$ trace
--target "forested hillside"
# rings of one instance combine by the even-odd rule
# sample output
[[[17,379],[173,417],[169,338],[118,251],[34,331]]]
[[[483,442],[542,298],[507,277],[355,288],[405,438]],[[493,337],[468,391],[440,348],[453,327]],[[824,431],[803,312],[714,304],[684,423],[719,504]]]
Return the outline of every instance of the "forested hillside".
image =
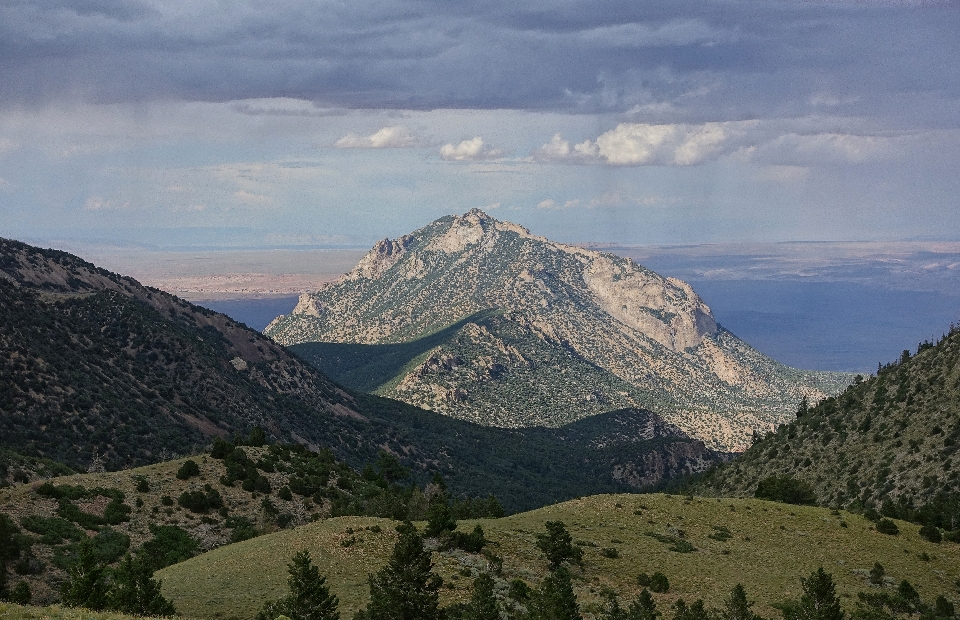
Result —
[[[809,485],[818,503],[830,506],[880,510],[884,515],[918,519],[921,506],[930,506],[931,514],[960,516],[960,464],[956,455],[960,438],[960,329],[953,327],[938,343],[922,342],[914,355],[905,350],[898,361],[879,368],[876,376],[859,380],[840,396],[828,398],[812,407],[801,406],[797,420],[764,437],[737,459],[707,475],[702,483],[705,490],[726,495],[753,495],[760,481],[775,476],[790,476]],[[936,524],[949,530],[960,528],[960,522],[942,523],[931,515]]]

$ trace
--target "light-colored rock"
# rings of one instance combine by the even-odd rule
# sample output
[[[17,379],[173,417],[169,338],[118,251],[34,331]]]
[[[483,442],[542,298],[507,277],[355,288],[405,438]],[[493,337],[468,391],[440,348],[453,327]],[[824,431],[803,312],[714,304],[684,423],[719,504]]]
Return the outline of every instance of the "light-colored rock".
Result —
[[[793,370],[767,358],[718,326],[708,305],[683,281],[663,277],[625,258],[546,240],[517,225],[496,220],[475,209],[461,216],[447,216],[395,241],[387,239],[378,242],[354,269],[330,286],[302,298],[294,312],[273,322],[264,332],[284,345],[318,341],[367,344],[409,342],[463,321],[447,341],[401,377],[384,377],[383,394],[461,418],[502,426],[558,425],[615,408],[645,407],[660,413],[671,423],[715,448],[736,449],[746,446],[752,430],[782,423],[792,416],[802,396],[814,401],[841,388],[848,379],[845,375]]]

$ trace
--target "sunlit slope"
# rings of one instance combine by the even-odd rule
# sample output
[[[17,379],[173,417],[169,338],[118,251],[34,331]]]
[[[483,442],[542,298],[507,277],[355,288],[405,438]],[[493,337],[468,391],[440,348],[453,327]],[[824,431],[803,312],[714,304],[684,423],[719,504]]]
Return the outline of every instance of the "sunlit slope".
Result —
[[[852,607],[856,592],[867,589],[867,571],[879,560],[894,580],[910,579],[925,600],[940,594],[957,600],[955,581],[960,575],[960,546],[948,543],[936,545],[919,538],[916,526],[899,521],[901,534],[895,537],[873,531],[871,522],[850,513],[835,514],[824,508],[792,506],[751,499],[722,500],[660,495],[602,495],[575,500],[497,520],[479,520],[491,544],[488,548],[503,558],[503,572],[496,580],[502,592],[509,580],[519,577],[534,586],[546,573],[547,565],[535,546],[536,534],[544,531],[545,521],[561,519],[584,549],[585,571],[573,570],[575,587],[584,611],[595,609],[602,588],[609,587],[630,598],[638,591],[636,576],[641,572],[663,571],[671,582],[670,592],[654,595],[662,610],[679,597],[688,601],[703,597],[708,605],[718,605],[735,583],[743,583],[761,615],[778,615],[771,604],[800,596],[800,579],[820,566],[833,574],[845,604]],[[280,595],[285,589],[286,565],[295,552],[308,549],[328,579],[332,591],[340,597],[343,617],[349,618],[367,598],[366,575],[378,569],[389,555],[396,536],[393,521],[364,518],[337,518],[224,547],[159,572],[165,594],[183,614],[201,617],[253,617],[264,600]],[[434,553],[434,563],[445,584],[441,594],[444,604],[469,597],[473,577],[488,564],[483,557],[456,551]],[[681,534],[696,550],[685,554],[669,550],[671,545],[647,534],[677,537]],[[721,526],[733,536],[725,541],[711,538]],[[611,559],[600,554],[602,549],[616,549],[620,557]],[[462,522],[459,529],[472,529],[476,521]]]

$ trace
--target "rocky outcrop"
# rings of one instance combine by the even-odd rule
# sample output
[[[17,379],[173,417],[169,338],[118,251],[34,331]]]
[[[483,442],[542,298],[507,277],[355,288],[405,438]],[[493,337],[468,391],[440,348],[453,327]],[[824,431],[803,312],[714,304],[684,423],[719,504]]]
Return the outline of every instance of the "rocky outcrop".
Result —
[[[460,216],[446,216],[396,241],[380,240],[353,270],[325,289],[303,297],[293,314],[276,319],[264,332],[281,344],[328,342],[375,345],[411,342],[444,329],[480,312],[486,318],[465,323],[433,352],[434,358],[462,360],[455,366],[434,363],[424,357],[407,365],[400,376],[384,376],[377,392],[450,415],[496,426],[556,426],[616,408],[643,407],[660,412],[672,423],[713,448],[728,450],[746,447],[752,432],[773,427],[790,418],[802,396],[815,401],[841,388],[849,379],[844,375],[788,369],[752,349],[718,326],[709,307],[686,283],[654,273],[626,258],[549,241],[518,225],[497,220],[477,209]]]

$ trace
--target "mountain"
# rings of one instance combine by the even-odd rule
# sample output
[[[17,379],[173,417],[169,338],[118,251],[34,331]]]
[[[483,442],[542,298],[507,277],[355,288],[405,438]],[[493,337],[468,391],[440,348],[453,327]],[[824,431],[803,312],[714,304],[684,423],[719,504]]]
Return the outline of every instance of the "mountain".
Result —
[[[733,462],[713,472],[702,481],[703,489],[725,495],[752,495],[761,480],[774,476],[789,475],[809,484],[822,505],[880,509],[886,515],[914,519],[912,512],[925,505],[952,503],[936,509],[938,513],[953,513],[953,523],[934,523],[947,529],[960,529],[960,463],[955,462],[960,436],[960,329],[953,327],[939,343],[921,343],[915,356],[904,350],[899,361],[880,368],[876,376],[858,380],[841,395],[826,399],[795,420],[763,438]]]
[[[345,389],[273,341],[235,321],[69,255],[0,238],[0,449],[3,481],[23,482],[61,471],[41,459],[51,459],[79,470],[116,470],[200,452],[214,438],[245,434],[258,425],[277,440],[331,449],[335,455],[357,469],[375,460],[382,449],[397,455],[421,482],[440,472],[456,495],[497,496],[509,511],[526,509],[580,495],[648,486],[663,477],[699,471],[716,462],[719,456],[652,413],[636,409],[614,412],[589,423],[558,429],[505,429],[485,427],[395,401]]]
[[[845,374],[796,370],[782,365],[756,351],[717,324],[709,308],[684,281],[662,277],[628,259],[549,241],[513,223],[497,221],[476,208],[462,216],[446,216],[400,239],[379,241],[351,272],[316,293],[303,295],[294,311],[273,321],[263,332],[349,385],[481,424],[507,427],[556,426],[613,409],[636,407],[657,411],[668,421],[713,448],[731,450],[745,447],[753,432],[764,432],[789,419],[802,397],[815,401],[841,390],[852,378]]]

